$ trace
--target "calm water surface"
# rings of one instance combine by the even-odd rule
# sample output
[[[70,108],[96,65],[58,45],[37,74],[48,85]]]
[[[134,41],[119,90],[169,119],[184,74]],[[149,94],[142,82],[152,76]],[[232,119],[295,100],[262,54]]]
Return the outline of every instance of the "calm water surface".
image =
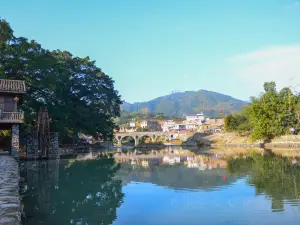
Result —
[[[77,161],[67,160],[28,162],[21,162],[21,174],[25,179],[22,188],[26,217],[25,225],[43,224],[48,225],[65,225],[69,224],[84,225],[110,225],[187,225],[210,224],[214,225],[231,224],[270,224],[274,225],[290,224],[299,224],[300,218],[300,165],[289,158],[270,156],[264,156],[254,153],[248,156],[223,158],[218,155],[197,154],[191,151],[175,150],[152,151],[144,155],[117,154],[115,159],[104,159]]]

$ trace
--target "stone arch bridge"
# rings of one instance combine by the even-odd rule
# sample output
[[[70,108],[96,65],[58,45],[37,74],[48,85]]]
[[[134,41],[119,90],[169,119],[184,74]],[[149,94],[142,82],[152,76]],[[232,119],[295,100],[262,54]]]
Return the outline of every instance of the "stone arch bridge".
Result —
[[[134,139],[135,143],[135,145],[138,145],[141,138],[144,137],[150,137],[151,141],[152,142],[156,142],[159,137],[164,137],[168,140],[170,140],[174,137],[174,133],[162,132],[133,132],[129,133],[115,133],[114,136],[118,143],[118,145],[121,145],[122,139],[126,137],[131,137]]]

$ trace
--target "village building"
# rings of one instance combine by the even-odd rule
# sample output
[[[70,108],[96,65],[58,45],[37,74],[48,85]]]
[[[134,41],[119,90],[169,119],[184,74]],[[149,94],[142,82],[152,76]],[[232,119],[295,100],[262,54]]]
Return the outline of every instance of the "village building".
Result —
[[[118,132],[124,133],[127,132],[128,133],[137,131],[136,130],[136,128],[131,127],[127,124],[123,124],[125,125],[120,125]]]
[[[168,132],[175,126],[175,122],[172,120],[169,120],[165,121],[162,125],[162,131],[164,132]]]
[[[177,131],[185,131],[186,129],[186,125],[184,124],[175,124],[173,128],[172,129],[172,130]]]
[[[142,128],[147,129],[147,130],[152,132],[155,131],[162,131],[162,128],[160,124],[155,120],[144,120],[143,122],[142,120],[141,127]]]
[[[196,131],[199,127],[200,125],[195,121],[189,121],[185,120],[184,122],[183,120],[183,124],[185,124],[186,130],[192,131]]]
[[[196,130],[198,125],[194,123],[186,123],[185,126],[186,126],[186,130],[195,131]]]
[[[15,80],[0,79],[0,130],[11,130],[11,142],[10,151],[12,156],[18,157],[20,153],[19,140],[19,127],[24,121],[24,115],[19,106],[22,101],[22,98],[26,91],[25,81]]]
[[[198,113],[200,114],[192,115],[187,115],[186,117],[186,121],[191,123],[195,123],[199,125],[200,125],[205,122],[205,118],[203,113]]]
[[[141,127],[141,121],[135,121],[135,126],[136,128]]]
[[[130,121],[129,124],[130,129],[131,128],[135,128],[136,126],[136,122],[134,121]]]

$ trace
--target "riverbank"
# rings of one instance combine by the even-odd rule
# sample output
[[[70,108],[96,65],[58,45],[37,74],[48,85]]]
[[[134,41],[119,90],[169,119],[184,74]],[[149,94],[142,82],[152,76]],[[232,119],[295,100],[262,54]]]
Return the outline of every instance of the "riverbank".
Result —
[[[171,146],[179,146],[185,148],[201,148],[205,147],[218,148],[243,148],[247,149],[252,148],[282,149],[300,149],[300,136],[295,136],[289,135],[276,138],[272,140],[266,141],[263,140],[259,141],[253,142],[249,136],[240,136],[234,133],[213,133],[209,134],[199,133],[195,133],[195,134],[182,143],[174,144],[175,141],[171,143],[154,143],[140,144],[136,146],[119,146],[119,148],[133,148],[137,149],[148,150],[152,149],[159,150]],[[118,146],[114,146],[111,142],[106,142],[104,143],[87,144],[75,145],[66,145],[60,146],[60,158],[75,158],[78,154],[94,152],[97,154],[100,152],[106,153],[111,150],[118,148]],[[30,158],[21,155],[21,159],[26,160],[35,159],[34,157]]]
[[[197,141],[197,143],[201,143],[216,148],[220,148],[224,147],[231,148],[257,148],[278,149],[300,149],[300,135],[286,135],[269,140],[264,140],[252,141],[250,136],[240,136],[236,134],[232,133],[214,133],[209,135],[201,137]]]
[[[17,161],[9,155],[0,155],[0,225],[17,225],[21,224],[21,214],[22,210],[20,198],[19,193],[19,169]]]
[[[161,149],[168,147],[162,143],[148,143],[146,144],[140,144],[135,147],[137,149],[154,149],[158,150]]]

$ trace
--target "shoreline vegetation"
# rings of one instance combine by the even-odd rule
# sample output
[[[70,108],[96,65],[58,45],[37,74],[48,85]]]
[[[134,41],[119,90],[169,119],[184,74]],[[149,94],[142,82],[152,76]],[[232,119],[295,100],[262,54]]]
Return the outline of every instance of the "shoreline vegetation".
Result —
[[[275,82],[266,82],[264,85],[264,92],[258,97],[252,97],[250,103],[239,113],[229,115],[224,118],[225,128],[225,132],[237,132],[240,136],[249,137],[254,141],[263,140],[263,143],[269,142],[277,137],[290,134],[295,135],[300,131],[300,97],[299,93],[293,93],[290,87],[286,87],[278,91],[277,91]]]

